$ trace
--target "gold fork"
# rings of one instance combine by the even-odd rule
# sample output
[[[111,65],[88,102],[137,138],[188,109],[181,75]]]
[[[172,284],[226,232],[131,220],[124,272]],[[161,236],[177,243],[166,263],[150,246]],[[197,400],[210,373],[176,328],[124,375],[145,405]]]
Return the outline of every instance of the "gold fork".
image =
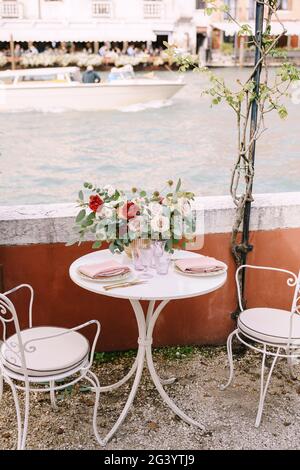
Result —
[[[113,284],[104,286],[104,289],[107,291],[116,288],[120,288],[132,286],[142,284],[147,282],[148,281],[140,280],[135,280],[137,281],[125,282],[117,284]]]

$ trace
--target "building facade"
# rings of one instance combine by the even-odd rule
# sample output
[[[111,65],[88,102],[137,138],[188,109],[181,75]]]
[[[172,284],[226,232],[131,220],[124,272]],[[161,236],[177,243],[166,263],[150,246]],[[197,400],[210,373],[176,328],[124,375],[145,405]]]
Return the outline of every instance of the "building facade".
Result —
[[[12,37],[16,41],[68,41],[79,42],[92,41],[96,42],[115,41],[149,41],[156,42],[161,45],[166,41],[173,43],[186,50],[193,53],[198,52],[206,38],[209,38],[210,48],[217,49],[237,33],[236,25],[226,22],[226,14],[218,12],[209,17],[205,13],[206,0],[0,0],[0,41],[9,41]],[[287,36],[280,41],[282,46],[298,47],[300,31],[300,0],[279,0],[280,8],[278,14],[288,32]],[[228,5],[230,13],[238,20],[242,22],[254,22],[256,0],[220,0]]]
[[[300,0],[278,0],[279,8],[277,12],[278,19],[274,18],[272,22],[271,31],[275,34],[281,34],[282,28],[281,22],[283,23],[287,33],[280,41],[279,46],[282,47],[286,47],[297,48],[300,44]],[[254,27],[256,0],[218,0],[228,5],[230,14],[240,23],[245,23],[250,24],[254,32]],[[239,26],[226,22],[226,14],[220,13],[214,13],[211,18],[211,24],[213,28],[213,44],[214,48],[218,48],[227,39],[236,35]]]
[[[57,0],[0,0],[0,41],[8,41],[11,34],[16,41],[101,41],[146,41],[165,40],[178,43],[179,46],[192,52],[196,47],[196,26],[194,19],[196,4],[195,0]]]

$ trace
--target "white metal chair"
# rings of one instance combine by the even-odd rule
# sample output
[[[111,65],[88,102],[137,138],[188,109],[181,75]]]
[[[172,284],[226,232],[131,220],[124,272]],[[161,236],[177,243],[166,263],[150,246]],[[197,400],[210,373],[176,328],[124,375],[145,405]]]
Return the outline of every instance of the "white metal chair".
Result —
[[[260,397],[258,410],[255,423],[255,427],[259,427],[262,416],[264,403],[273,370],[278,358],[283,358],[287,359],[291,374],[294,378],[293,369],[293,362],[300,357],[300,271],[297,277],[293,272],[282,269],[269,267],[246,265],[241,265],[236,272],[236,280],[239,305],[241,312],[238,319],[237,325],[237,329],[230,334],[227,340],[227,348],[230,371],[229,381],[224,385],[220,389],[226,389],[231,383],[233,378],[234,372],[232,352],[232,341],[234,336],[242,343],[253,350],[262,354]],[[290,311],[271,308],[254,308],[243,310],[239,280],[239,272],[245,268],[273,271],[283,273],[288,276],[287,285],[294,289],[292,304]],[[265,383],[265,362],[268,355],[273,358],[267,378]]]
[[[95,393],[95,402],[93,414],[93,427],[96,438],[100,445],[105,445],[98,434],[96,422],[100,391],[100,385],[97,377],[90,369],[92,363],[97,340],[100,332],[100,323],[95,319],[70,329],[55,327],[32,327],[32,309],[34,293],[32,287],[27,284],[22,284],[0,295],[0,319],[3,330],[3,341],[0,341],[0,400],[3,392],[3,380],[10,386],[13,396],[16,411],[18,431],[17,449],[21,450],[25,448],[28,425],[29,411],[29,396],[31,391],[38,392],[50,392],[51,404],[55,408],[55,392],[66,388],[84,379],[91,383],[92,389]],[[27,288],[30,292],[29,315],[28,329],[21,330],[16,310],[9,296],[22,288]],[[96,325],[96,332],[91,349],[89,341],[78,331],[90,325]],[[18,390],[25,392],[25,404],[23,420],[21,414],[18,396]],[[10,322],[14,327],[14,334],[6,339],[7,327]]]

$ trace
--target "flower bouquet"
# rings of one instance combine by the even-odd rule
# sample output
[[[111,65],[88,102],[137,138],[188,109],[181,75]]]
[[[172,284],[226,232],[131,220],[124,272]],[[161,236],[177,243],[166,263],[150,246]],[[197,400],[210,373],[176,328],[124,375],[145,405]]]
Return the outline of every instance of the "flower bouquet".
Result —
[[[195,214],[191,204],[194,199],[194,193],[182,190],[181,185],[180,178],[174,189],[174,182],[169,179],[165,190],[148,193],[133,187],[130,194],[109,185],[98,187],[90,183],[84,183],[84,189],[78,192],[78,202],[80,209],[75,220],[74,232],[75,238],[67,244],[80,243],[85,240],[87,234],[92,235],[94,239],[93,249],[100,248],[103,243],[108,243],[112,252],[121,252],[137,240],[154,240],[164,242],[165,250],[171,252],[175,246],[194,239],[196,225]]]

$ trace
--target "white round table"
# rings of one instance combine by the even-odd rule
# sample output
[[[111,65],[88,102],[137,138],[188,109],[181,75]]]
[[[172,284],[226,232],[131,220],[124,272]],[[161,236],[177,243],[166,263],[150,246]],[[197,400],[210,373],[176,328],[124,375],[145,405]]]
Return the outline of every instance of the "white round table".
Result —
[[[69,274],[74,283],[89,291],[116,298],[129,299],[136,317],[138,329],[138,349],[135,361],[131,369],[126,376],[116,383],[105,387],[100,387],[100,391],[109,391],[117,388],[125,383],[135,374],[134,382],[126,403],[117,421],[104,439],[105,444],[112,437],[124,420],[135,397],[142,375],[145,358],[152,379],[158,391],[163,399],[173,411],[186,422],[204,429],[203,425],[188,416],[181,410],[177,406],[164,390],[163,385],[173,383],[175,378],[164,380],[159,377],[153,364],[152,351],[153,330],[158,317],[167,303],[171,300],[189,298],[203,295],[214,291],[223,286],[227,278],[227,273],[203,277],[189,277],[175,272],[172,262],[168,275],[159,275],[151,269],[153,276],[143,284],[106,291],[103,284],[84,279],[77,273],[79,265],[98,263],[113,258],[130,266],[131,260],[123,255],[112,255],[109,250],[101,250],[84,256],[74,261],[70,267]],[[176,250],[172,258],[179,258],[198,257],[196,253]],[[140,301],[149,301],[146,318]],[[156,300],[161,302],[155,307]],[[136,272],[138,278],[140,273]]]

